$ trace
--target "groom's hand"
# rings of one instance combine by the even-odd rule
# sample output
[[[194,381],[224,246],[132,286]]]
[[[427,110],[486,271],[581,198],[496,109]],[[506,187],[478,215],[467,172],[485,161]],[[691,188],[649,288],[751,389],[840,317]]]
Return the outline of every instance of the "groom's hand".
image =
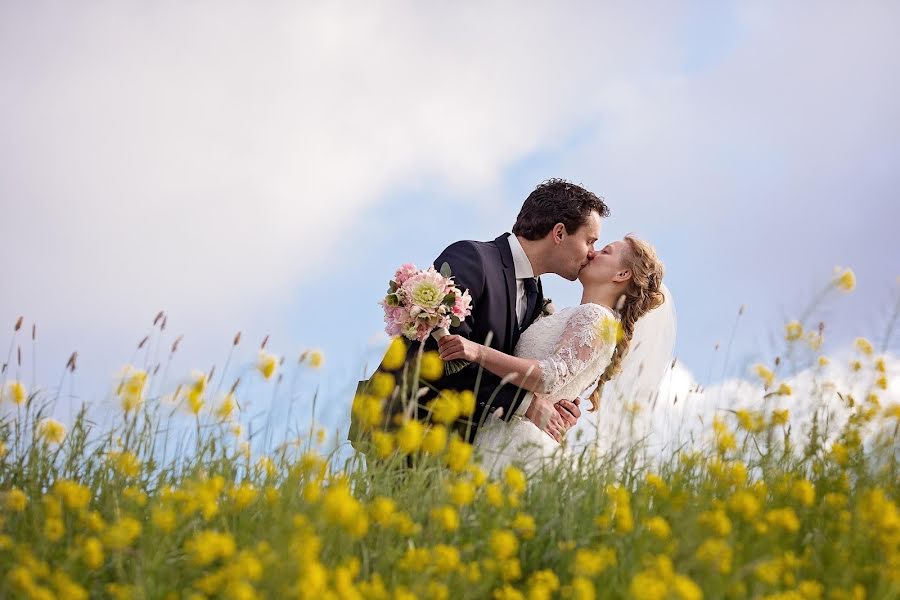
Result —
[[[577,420],[582,415],[579,407],[580,399],[576,398],[572,402],[565,400],[560,400],[553,406],[557,411],[565,423],[566,430],[570,429],[575,426]]]

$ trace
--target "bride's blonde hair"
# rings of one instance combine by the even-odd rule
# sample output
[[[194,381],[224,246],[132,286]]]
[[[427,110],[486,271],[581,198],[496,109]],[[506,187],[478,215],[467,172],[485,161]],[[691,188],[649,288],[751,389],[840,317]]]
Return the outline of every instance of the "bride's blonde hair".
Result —
[[[649,311],[662,305],[666,299],[661,290],[664,267],[657,255],[655,250],[650,244],[629,234],[625,239],[628,247],[623,258],[623,268],[630,269],[632,277],[617,307],[620,317],[621,332],[609,365],[599,378],[595,389],[589,398],[591,404],[590,413],[598,409],[604,384],[618,374],[623,360],[628,351],[633,334],[636,322]]]

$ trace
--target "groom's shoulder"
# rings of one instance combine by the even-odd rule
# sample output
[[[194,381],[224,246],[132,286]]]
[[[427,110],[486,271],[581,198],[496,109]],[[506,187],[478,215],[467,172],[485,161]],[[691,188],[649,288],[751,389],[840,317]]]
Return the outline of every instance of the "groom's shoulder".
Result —
[[[496,245],[492,242],[486,242],[471,240],[461,240],[452,243],[444,249],[440,256],[457,256],[466,257],[470,259],[478,259],[483,260],[491,256],[497,252]]]

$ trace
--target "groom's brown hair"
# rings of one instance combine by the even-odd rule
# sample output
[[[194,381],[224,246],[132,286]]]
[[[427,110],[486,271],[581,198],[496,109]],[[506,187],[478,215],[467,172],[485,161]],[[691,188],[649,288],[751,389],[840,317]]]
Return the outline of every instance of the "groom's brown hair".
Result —
[[[562,179],[554,178],[541,183],[532,191],[523,204],[511,233],[529,240],[537,240],[546,236],[556,223],[562,223],[570,234],[578,230],[587,220],[592,211],[598,212],[601,218],[609,216],[609,209],[601,198],[580,186]]]

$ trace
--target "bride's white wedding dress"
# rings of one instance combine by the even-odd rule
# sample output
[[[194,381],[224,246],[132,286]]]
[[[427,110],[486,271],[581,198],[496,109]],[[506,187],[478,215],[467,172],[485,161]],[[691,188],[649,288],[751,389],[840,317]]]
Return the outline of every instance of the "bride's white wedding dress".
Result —
[[[618,321],[616,313],[607,307],[591,303],[565,308],[537,320],[523,332],[514,350],[516,356],[538,360],[542,370],[543,395],[555,402],[561,399],[572,400],[594,385],[609,363],[615,347],[615,329],[610,326],[610,319]],[[523,466],[530,473],[540,468],[543,463],[565,457],[565,448],[523,416],[527,407],[522,404],[508,421],[504,421],[493,414],[489,415],[476,434],[475,445],[482,458],[484,466],[495,474],[502,473],[506,466],[514,462]]]

